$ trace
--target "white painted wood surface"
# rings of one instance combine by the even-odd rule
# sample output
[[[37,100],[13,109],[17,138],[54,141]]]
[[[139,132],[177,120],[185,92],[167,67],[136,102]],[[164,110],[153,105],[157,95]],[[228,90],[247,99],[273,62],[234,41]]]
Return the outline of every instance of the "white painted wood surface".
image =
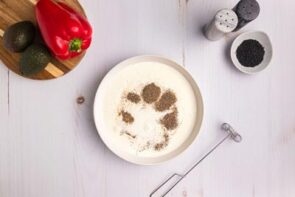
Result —
[[[219,197],[290,197],[295,195],[295,63],[294,58],[295,44],[294,40],[295,26],[291,19],[295,17],[295,1],[285,0],[260,0],[262,11],[258,19],[241,30],[261,30],[268,33],[273,43],[274,57],[270,67],[258,75],[248,76],[240,73],[233,67],[228,59],[228,48],[236,34],[216,42],[207,41],[201,33],[201,27],[212,19],[215,12],[222,8],[230,8],[237,4],[236,0],[217,1],[213,0],[130,0],[80,0],[84,7],[94,28],[94,38],[92,46],[81,64],[71,73],[59,79],[50,81],[33,81],[22,78],[7,70],[5,66],[0,65],[0,197],[133,197],[147,196],[153,189],[173,172],[183,172],[202,156],[223,134],[218,128],[223,121],[229,121],[243,136],[244,140],[240,145],[228,141],[176,187],[168,196]],[[205,103],[205,118],[200,135],[191,147],[184,153],[175,159],[158,166],[138,166],[125,162],[114,155],[104,146],[97,133],[93,122],[92,107],[95,91],[104,74],[117,63],[126,58],[141,54],[154,54],[166,56],[184,65],[192,74],[201,88]],[[83,95],[87,101],[81,105],[77,104],[76,98]]]

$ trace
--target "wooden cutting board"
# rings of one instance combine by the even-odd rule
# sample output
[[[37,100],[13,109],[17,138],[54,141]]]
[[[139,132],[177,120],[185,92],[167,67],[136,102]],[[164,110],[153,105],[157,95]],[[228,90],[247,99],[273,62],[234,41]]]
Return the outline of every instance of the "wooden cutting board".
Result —
[[[0,29],[4,31],[8,27],[13,24],[20,21],[29,20],[36,24],[35,14],[34,7],[34,0],[0,0]],[[53,58],[52,62],[47,66],[45,70],[35,75],[26,78],[41,80],[45,80],[52,79],[62,76],[67,73],[74,69],[76,65],[78,65],[82,58],[84,57],[85,53],[84,53],[79,56],[75,58],[69,60],[63,61],[59,61]],[[19,75],[21,75],[18,64],[20,55],[16,53],[12,53],[4,48],[3,41],[2,37],[0,37],[0,60],[11,70]],[[66,3],[71,7],[78,11],[80,13],[85,16],[84,10],[83,9],[77,0],[59,0]],[[41,38],[35,38],[39,41],[43,42]]]

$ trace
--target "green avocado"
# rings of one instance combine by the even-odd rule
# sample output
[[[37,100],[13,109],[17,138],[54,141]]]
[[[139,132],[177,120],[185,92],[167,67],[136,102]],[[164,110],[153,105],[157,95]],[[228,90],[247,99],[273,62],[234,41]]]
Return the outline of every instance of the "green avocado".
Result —
[[[4,45],[5,48],[13,52],[23,52],[27,47],[33,43],[35,37],[36,31],[35,27],[33,23],[29,21],[24,21],[13,24],[9,27],[8,28],[5,32],[3,37]]]
[[[19,63],[21,73],[25,76],[30,76],[38,73],[44,69],[48,64],[51,60],[51,55],[48,49],[44,45],[38,44],[34,44],[30,46],[22,53]]]

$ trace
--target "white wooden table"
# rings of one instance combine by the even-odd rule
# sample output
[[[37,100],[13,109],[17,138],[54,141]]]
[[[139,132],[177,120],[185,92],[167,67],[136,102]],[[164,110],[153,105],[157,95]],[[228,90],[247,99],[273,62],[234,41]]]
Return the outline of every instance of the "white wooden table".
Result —
[[[224,135],[219,129],[220,124],[225,121],[231,123],[245,138],[241,144],[228,141],[205,161],[171,192],[169,196],[216,197],[290,197],[295,195],[295,45],[294,39],[295,25],[292,21],[295,17],[295,1],[287,0],[260,0],[262,11],[258,19],[241,30],[262,30],[268,33],[272,41],[274,49],[274,56],[270,67],[258,75],[250,76],[239,73],[232,65],[228,58],[228,49],[236,34],[216,42],[206,41],[201,32],[202,26],[211,20],[217,9],[234,7],[236,0],[115,0],[80,0],[84,7],[94,28],[94,36],[93,43],[85,58],[74,71],[62,78],[50,81],[33,81],[22,78],[7,70],[6,66],[0,65],[0,197],[137,197],[146,196],[162,181],[174,172],[183,172],[202,156],[208,149]],[[201,133],[191,147],[177,158],[158,166],[138,166],[125,162],[113,154],[104,146],[97,133],[93,122],[92,109],[94,95],[100,81],[107,71],[120,61],[141,54],[153,54],[166,56],[182,64],[191,72],[201,89],[205,103],[205,115]],[[78,105],[76,99],[80,96],[86,97],[85,103]]]

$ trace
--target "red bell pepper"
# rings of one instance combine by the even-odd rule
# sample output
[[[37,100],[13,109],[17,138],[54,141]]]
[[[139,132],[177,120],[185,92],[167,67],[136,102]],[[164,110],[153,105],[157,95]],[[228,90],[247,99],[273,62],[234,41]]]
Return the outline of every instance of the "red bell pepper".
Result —
[[[39,0],[35,8],[36,14],[36,18],[42,34],[44,40],[51,51],[58,59],[65,60],[79,55],[90,46],[92,37],[92,29],[86,18],[78,13],[73,9],[64,3],[60,2],[56,2],[52,0]]]

